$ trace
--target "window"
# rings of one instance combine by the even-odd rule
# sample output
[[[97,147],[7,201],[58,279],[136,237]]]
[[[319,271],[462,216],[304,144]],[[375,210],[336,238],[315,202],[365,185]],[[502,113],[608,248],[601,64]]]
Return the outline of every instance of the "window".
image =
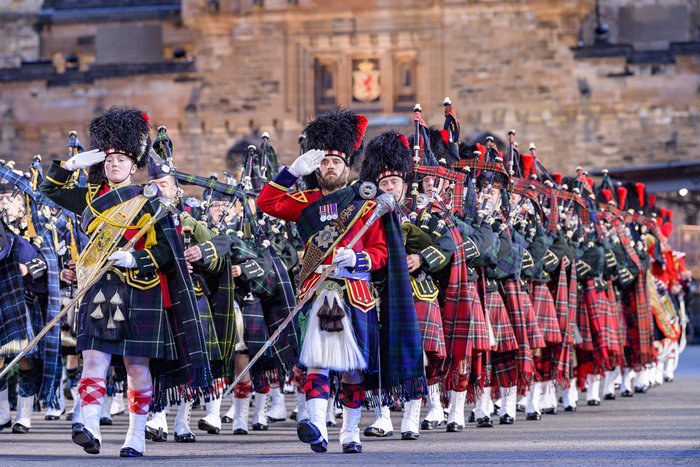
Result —
[[[336,80],[337,66],[333,61],[315,59],[315,103],[317,111],[323,111],[332,109],[337,105]]]
[[[394,111],[399,112],[410,111],[413,107],[417,99],[416,92],[416,72],[415,61],[411,58],[399,58],[395,63],[395,91]]]

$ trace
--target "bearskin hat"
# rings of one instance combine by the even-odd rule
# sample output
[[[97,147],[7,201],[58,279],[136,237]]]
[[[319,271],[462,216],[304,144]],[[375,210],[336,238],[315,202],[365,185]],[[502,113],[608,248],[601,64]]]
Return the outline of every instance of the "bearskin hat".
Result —
[[[362,149],[364,136],[368,122],[366,116],[339,107],[331,111],[319,115],[307,125],[303,132],[305,136],[303,148],[307,151],[312,149],[325,150],[327,154],[342,158],[348,167],[353,168]],[[316,188],[318,184],[315,174],[303,177],[308,188]]]
[[[98,149],[108,153],[121,153],[131,158],[139,168],[145,167],[149,159],[148,155],[151,145],[149,133],[150,128],[148,115],[139,109],[131,107],[115,107],[108,108],[102,115],[93,119],[89,128],[91,149]],[[104,164],[100,163],[90,167],[89,183],[99,183],[104,177]]]
[[[412,156],[408,140],[406,136],[393,130],[388,130],[374,137],[367,145],[365,149],[365,153],[360,168],[360,179],[377,183],[382,178],[389,176],[396,176],[405,177],[412,169]]]

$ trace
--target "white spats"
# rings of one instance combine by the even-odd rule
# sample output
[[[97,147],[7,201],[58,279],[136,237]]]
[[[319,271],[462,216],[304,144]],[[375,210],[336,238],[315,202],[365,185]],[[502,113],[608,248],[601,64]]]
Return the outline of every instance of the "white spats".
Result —
[[[145,449],[145,428],[147,421],[148,414],[139,414],[129,411],[129,426],[122,449],[130,448],[140,453],[144,453]]]
[[[415,400],[411,400],[404,403],[404,412],[401,424],[401,434],[409,432],[418,434],[420,425],[420,416],[422,401],[420,398]]]
[[[234,406],[234,415],[232,425],[232,430],[234,434],[248,434],[248,422],[251,394],[249,394],[244,398],[234,398],[233,408]],[[258,400],[256,392],[256,403]]]
[[[344,446],[350,443],[355,443],[360,444],[360,435],[359,424],[361,417],[362,408],[353,408],[343,407],[343,421],[340,433],[340,444]]]
[[[464,410],[466,398],[466,391],[458,392],[454,391],[450,391],[450,400],[447,424],[454,423],[462,427],[465,425]]]

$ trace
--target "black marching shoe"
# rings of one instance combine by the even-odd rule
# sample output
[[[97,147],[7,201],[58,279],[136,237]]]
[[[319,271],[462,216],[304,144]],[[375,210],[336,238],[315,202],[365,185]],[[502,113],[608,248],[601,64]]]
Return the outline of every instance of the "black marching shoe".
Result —
[[[632,397],[634,396],[633,392],[629,391],[630,390],[626,390],[621,393],[621,397]]]
[[[203,431],[205,431],[209,434],[218,434],[220,433],[220,429],[209,424],[206,420],[202,419],[201,418],[198,422],[198,428]]]
[[[468,417],[467,422],[472,423],[473,423],[476,421],[475,412],[473,411],[471,411]]]
[[[301,442],[309,444],[312,451],[319,453],[325,453],[327,450],[328,443],[322,436],[320,431],[308,419],[304,419],[297,424],[297,434]]]
[[[525,406],[521,404],[517,404],[516,407],[516,411],[519,412],[526,412],[526,406]]]
[[[111,418],[107,417],[101,417],[99,422],[100,426],[109,426],[113,425],[113,421]]]
[[[647,392],[648,390],[648,386],[643,386],[645,387],[635,387],[634,392],[636,393],[643,394]]]
[[[487,416],[486,416],[476,420],[476,424],[477,428],[489,428],[494,426],[491,418]]]
[[[145,438],[152,441],[157,442],[167,442],[167,433],[161,428],[157,429],[147,426],[145,428]]]
[[[500,410],[500,406],[495,404],[494,405],[494,409],[492,413],[492,415],[498,415],[498,414]]]
[[[182,443],[192,443],[196,442],[196,438],[195,434],[191,432],[188,432],[180,435],[176,433],[174,435],[175,442]]]
[[[10,428],[12,425],[12,418],[5,423],[1,425],[0,426],[0,431],[1,431],[5,428]]]
[[[498,422],[502,425],[511,425],[515,422],[514,418],[506,414],[500,417],[500,422]]]
[[[612,393],[609,393],[604,395],[604,400],[614,400],[616,399],[616,395]]]
[[[291,420],[296,421],[297,417],[297,413],[296,409],[292,411],[289,417]],[[232,421],[232,419],[228,419],[230,420],[231,423]],[[225,417],[228,418],[230,417]],[[223,417],[222,420],[223,422]]]
[[[549,408],[543,409],[543,413],[549,415],[557,415],[558,413],[557,409],[553,407]]]
[[[566,412],[576,412],[576,407],[574,406],[568,406],[564,408],[565,413]]]
[[[252,425],[252,430],[255,431],[267,431],[268,429],[268,424],[256,423]]]
[[[232,423],[233,421],[233,419],[232,418],[227,416],[228,415],[225,415],[221,417],[221,422],[224,423]]]
[[[589,400],[588,402],[587,400],[587,405],[590,406],[600,406],[601,402],[598,400]]]
[[[664,377],[664,382],[668,383],[672,383],[674,380],[674,378],[670,377],[666,377],[668,376]]]
[[[425,419],[421,423],[420,429],[429,431],[437,428],[442,425],[444,421],[429,420]]]
[[[95,438],[90,431],[85,428],[82,424],[76,423],[78,424],[73,425],[72,430],[71,437],[74,443],[82,447],[86,453],[93,454],[99,454],[100,450],[100,441]]]
[[[461,432],[465,426],[461,425],[460,425],[455,422],[450,422],[452,423],[447,424],[446,431],[449,432]]]
[[[60,420],[61,415],[63,415],[63,413],[60,415],[45,415],[44,419],[47,421],[55,421]]]
[[[362,453],[362,445],[359,443],[353,442],[349,442],[351,443],[343,444],[342,449],[343,447],[343,453]]]
[[[143,453],[136,450],[130,447],[126,447],[121,449],[120,448],[119,456],[122,457],[129,457],[127,458],[136,457],[142,457]]]
[[[12,433],[19,434],[25,434],[29,433],[30,429],[30,428],[23,425],[19,423],[15,423],[12,427]]]
[[[533,413],[527,413],[526,420],[531,421],[538,421],[542,420],[541,414],[535,412]]]
[[[73,413],[71,412],[70,412],[66,414],[66,421],[72,421],[73,417]]]
[[[416,440],[419,438],[419,434],[411,431],[406,431],[408,432],[402,432],[401,435],[401,439],[404,440]]]
[[[248,431],[245,429],[241,428],[237,428],[233,430],[233,434],[236,435],[248,435]]]
[[[376,427],[370,426],[369,426],[363,431],[364,436],[369,437],[377,437],[381,438],[385,437],[389,437],[393,435],[393,431],[387,432],[386,432],[382,429]]]

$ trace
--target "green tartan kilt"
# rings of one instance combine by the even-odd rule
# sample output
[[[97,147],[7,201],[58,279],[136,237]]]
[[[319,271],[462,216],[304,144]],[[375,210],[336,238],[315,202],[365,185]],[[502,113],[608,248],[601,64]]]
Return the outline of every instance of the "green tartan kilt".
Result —
[[[222,360],[223,358],[215,324],[208,298],[204,295],[197,297],[197,305],[204,334],[209,360],[212,361]]]
[[[130,286],[126,287],[125,307],[129,308],[128,312],[124,313],[129,330],[124,338],[119,340],[109,340],[97,337],[90,331],[94,326],[94,322],[87,321],[96,319],[90,316],[94,306],[90,297],[94,297],[94,289],[100,285],[95,285],[85,296],[80,305],[78,317],[78,335],[76,349],[79,352],[86,350],[97,350],[112,355],[156,358],[168,360],[176,360],[177,354],[173,334],[168,317],[168,311],[164,310],[162,297],[161,286],[157,285],[147,290],[140,290]],[[109,319],[107,312],[103,319]]]

